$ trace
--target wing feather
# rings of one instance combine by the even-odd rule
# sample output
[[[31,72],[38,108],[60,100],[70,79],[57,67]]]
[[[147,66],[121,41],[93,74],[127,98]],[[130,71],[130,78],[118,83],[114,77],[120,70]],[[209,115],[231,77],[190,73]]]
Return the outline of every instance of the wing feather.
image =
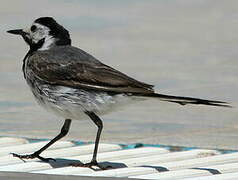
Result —
[[[92,56],[81,50],[77,48],[71,49],[69,47],[69,53],[67,53],[67,48],[65,48],[63,52],[54,55],[49,51],[43,51],[34,53],[29,59],[27,64],[32,72],[31,73],[36,77],[48,83],[77,88],[85,88],[103,91],[107,91],[119,93],[150,93],[154,92],[153,86],[136,80],[130,77],[125,74],[118,71],[113,68],[102,63],[96,59]],[[73,52],[76,51],[77,57]]]

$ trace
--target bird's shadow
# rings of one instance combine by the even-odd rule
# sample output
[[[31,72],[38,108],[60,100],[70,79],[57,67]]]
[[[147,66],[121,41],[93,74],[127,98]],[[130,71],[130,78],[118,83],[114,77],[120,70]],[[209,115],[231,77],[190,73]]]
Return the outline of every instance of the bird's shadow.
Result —
[[[80,167],[81,164],[83,167],[84,163],[79,160],[68,159],[60,158],[55,158],[53,162],[53,160],[48,161],[50,162],[45,162],[47,163],[53,168],[57,168],[68,167],[72,166],[72,167],[75,165]],[[100,167],[104,167],[106,169],[112,169],[123,168],[127,167],[124,163],[112,162],[106,161],[102,161],[104,162],[99,162]],[[92,167],[90,168],[96,171],[99,171],[103,169],[98,168],[92,168]]]
[[[165,167],[161,166],[144,165],[141,165],[143,166],[139,166],[142,167],[150,168],[154,169],[159,172],[165,172],[170,170]]]
[[[212,175],[221,174],[221,172],[219,170],[210,168],[201,168],[197,167],[199,168],[190,168],[193,169],[202,170],[210,172]]]
[[[144,165],[139,167],[143,167],[152,168],[158,171],[158,172],[162,172],[171,171],[167,168],[162,166],[157,166]],[[210,172],[212,175],[221,174],[221,172],[219,170],[210,168],[202,168],[196,167],[198,168],[188,168],[191,169],[202,170]]]

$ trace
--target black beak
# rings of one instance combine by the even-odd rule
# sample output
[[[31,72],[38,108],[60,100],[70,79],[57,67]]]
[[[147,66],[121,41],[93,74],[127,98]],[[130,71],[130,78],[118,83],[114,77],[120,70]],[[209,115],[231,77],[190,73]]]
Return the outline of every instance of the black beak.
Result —
[[[24,29],[17,29],[15,30],[10,30],[6,32],[12,34],[17,35],[21,35],[23,39],[24,39],[27,44],[31,46],[32,44],[31,38],[30,40],[29,37],[26,35],[30,35],[26,32],[22,30]]]
[[[16,35],[23,35],[21,36],[28,34],[21,29],[17,29],[15,30],[11,30],[7,31],[8,33]]]

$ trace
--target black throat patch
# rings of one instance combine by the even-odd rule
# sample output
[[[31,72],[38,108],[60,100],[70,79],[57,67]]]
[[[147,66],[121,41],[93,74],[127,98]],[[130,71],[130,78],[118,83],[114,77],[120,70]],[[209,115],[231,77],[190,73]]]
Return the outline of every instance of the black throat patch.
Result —
[[[23,38],[30,47],[29,51],[28,51],[23,60],[22,70],[24,74],[24,78],[26,78],[25,70],[26,62],[27,58],[32,55],[32,53],[36,51],[43,46],[43,45],[45,41],[45,39],[41,39],[41,40],[37,42],[39,43],[34,43],[25,36],[22,36]]]

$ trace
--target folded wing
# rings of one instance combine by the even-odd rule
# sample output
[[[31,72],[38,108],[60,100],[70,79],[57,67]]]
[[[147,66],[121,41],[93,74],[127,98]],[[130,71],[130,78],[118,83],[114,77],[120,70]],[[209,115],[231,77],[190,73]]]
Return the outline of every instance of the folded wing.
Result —
[[[72,87],[77,88],[84,88],[103,91],[108,91],[118,93],[154,93],[153,86],[136,80],[116,70],[111,67],[104,64],[99,61],[92,56],[79,49],[73,49],[78,53],[72,53],[71,50],[67,53],[67,48],[61,51],[54,55],[48,55],[52,53],[45,51],[35,53],[29,58],[28,65],[35,77],[48,83],[53,84]]]

